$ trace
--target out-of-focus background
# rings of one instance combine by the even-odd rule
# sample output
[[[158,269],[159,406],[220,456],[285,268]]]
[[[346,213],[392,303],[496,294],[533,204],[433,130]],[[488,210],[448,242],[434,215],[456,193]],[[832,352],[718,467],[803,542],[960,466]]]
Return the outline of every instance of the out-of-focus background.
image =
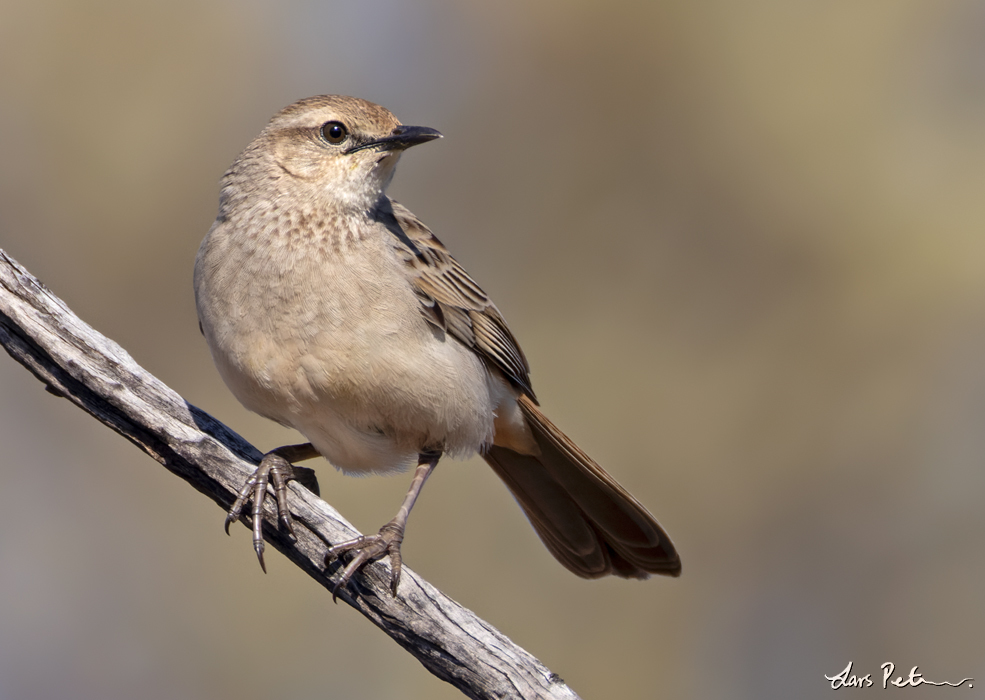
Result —
[[[843,2],[543,2],[171,0],[164,2],[7,0],[0,9],[0,245],[159,378],[266,450],[299,437],[243,410],[223,387],[197,329],[191,284],[193,257],[214,216],[220,174],[276,110],[301,97],[329,92],[357,95],[388,106],[403,122],[438,127],[447,138],[407,153],[390,192],[427,222],[495,299],[526,350],[546,412],[658,516],[678,545],[685,566],[681,579],[582,581],[553,561],[495,476],[479,461],[442,464],[412,515],[404,556],[407,564],[527,648],[587,698],[821,698],[832,692],[825,678],[847,667],[881,682],[880,663],[893,662],[899,676],[916,664],[930,681],[977,679],[975,690],[909,689],[910,697],[974,696],[985,677],[985,3],[966,0]],[[129,444],[42,387],[16,363],[0,358],[0,699],[458,698],[401,649],[273,552],[261,574],[244,527],[222,534],[222,511]],[[363,530],[373,531],[393,514],[409,477],[347,479],[321,464],[322,492]]]

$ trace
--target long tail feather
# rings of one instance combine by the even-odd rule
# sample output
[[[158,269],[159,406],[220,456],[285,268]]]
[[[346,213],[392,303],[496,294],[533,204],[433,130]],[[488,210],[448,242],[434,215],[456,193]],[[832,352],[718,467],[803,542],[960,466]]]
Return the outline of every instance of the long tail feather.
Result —
[[[512,492],[545,545],[562,564],[578,575],[587,578],[595,578],[610,574],[628,578],[646,578],[651,573],[678,576],[681,570],[680,559],[670,539],[652,515],[631,495],[541,413],[537,406],[526,396],[520,396],[519,405],[540,449],[537,456],[522,454],[503,446],[493,446],[483,456]]]

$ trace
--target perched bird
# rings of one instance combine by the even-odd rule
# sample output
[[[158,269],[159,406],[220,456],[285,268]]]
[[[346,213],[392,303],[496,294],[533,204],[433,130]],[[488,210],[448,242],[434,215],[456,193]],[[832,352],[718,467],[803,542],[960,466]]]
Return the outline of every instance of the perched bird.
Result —
[[[443,454],[462,458],[478,452],[505,482],[547,548],[566,567],[581,577],[680,575],[679,554],[662,528],[644,507],[542,414],[530,383],[528,362],[496,306],[418,217],[385,194],[400,155],[406,148],[442,137],[435,129],[403,125],[383,107],[357,98],[327,95],[302,100],[277,113],[222,177],[219,214],[197,253],[194,281],[199,322],[220,375],[237,399],[248,409],[300,432],[310,443],[277,448],[266,455],[229,512],[226,529],[252,498],[254,547],[263,566],[262,504],[269,481],[274,484],[280,521],[291,530],[284,484],[296,475],[290,463],[320,455],[345,473],[394,472],[417,464],[410,490],[395,517],[376,534],[332,546],[328,559],[350,552],[351,560],[337,583],[342,587],[368,562],[389,554],[392,566],[391,586],[395,595],[400,575],[400,547],[408,515],[424,483]]]

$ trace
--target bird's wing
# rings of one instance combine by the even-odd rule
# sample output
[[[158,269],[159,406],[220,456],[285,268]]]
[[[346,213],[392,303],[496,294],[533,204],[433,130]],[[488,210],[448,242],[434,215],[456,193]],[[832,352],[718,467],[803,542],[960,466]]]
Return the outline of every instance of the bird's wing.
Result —
[[[394,235],[394,247],[407,266],[413,288],[420,300],[422,313],[428,322],[448,333],[498,368],[519,388],[536,401],[529,379],[529,364],[498,309],[484,292],[425,225],[407,209],[392,200],[389,207],[382,207],[378,213],[379,218]]]

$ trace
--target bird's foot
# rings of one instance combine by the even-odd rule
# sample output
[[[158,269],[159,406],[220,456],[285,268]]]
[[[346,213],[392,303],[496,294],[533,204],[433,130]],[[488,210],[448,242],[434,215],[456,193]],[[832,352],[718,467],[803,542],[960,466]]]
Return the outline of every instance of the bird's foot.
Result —
[[[400,547],[404,534],[404,526],[394,520],[383,526],[377,535],[364,536],[332,546],[326,554],[326,565],[346,552],[354,552],[354,556],[345,569],[333,589],[333,601],[335,601],[339,589],[345,587],[355,574],[367,564],[389,554],[391,565],[391,593],[396,596],[402,565]]]
[[[251,515],[252,519],[253,545],[262,569],[266,572],[264,557],[265,544],[262,535],[263,505],[269,483],[273,485],[278,520],[292,540],[296,540],[293,525],[293,520],[287,504],[287,483],[292,480],[297,480],[317,494],[318,486],[312,470],[292,465],[290,459],[305,459],[310,457],[313,450],[309,445],[293,445],[274,450],[264,455],[258,467],[245,483],[227,514],[224,525],[227,535],[231,523],[239,519],[242,515],[247,502],[252,501]]]
[[[396,596],[402,566],[400,548],[409,514],[425,482],[438,463],[441,453],[435,449],[422,452],[410,487],[395,517],[380,529],[378,535],[364,536],[332,546],[326,554],[326,565],[345,552],[355,552],[354,556],[343,572],[333,589],[333,601],[336,600],[338,590],[347,585],[354,575],[368,563],[388,554],[391,562],[391,593]]]

